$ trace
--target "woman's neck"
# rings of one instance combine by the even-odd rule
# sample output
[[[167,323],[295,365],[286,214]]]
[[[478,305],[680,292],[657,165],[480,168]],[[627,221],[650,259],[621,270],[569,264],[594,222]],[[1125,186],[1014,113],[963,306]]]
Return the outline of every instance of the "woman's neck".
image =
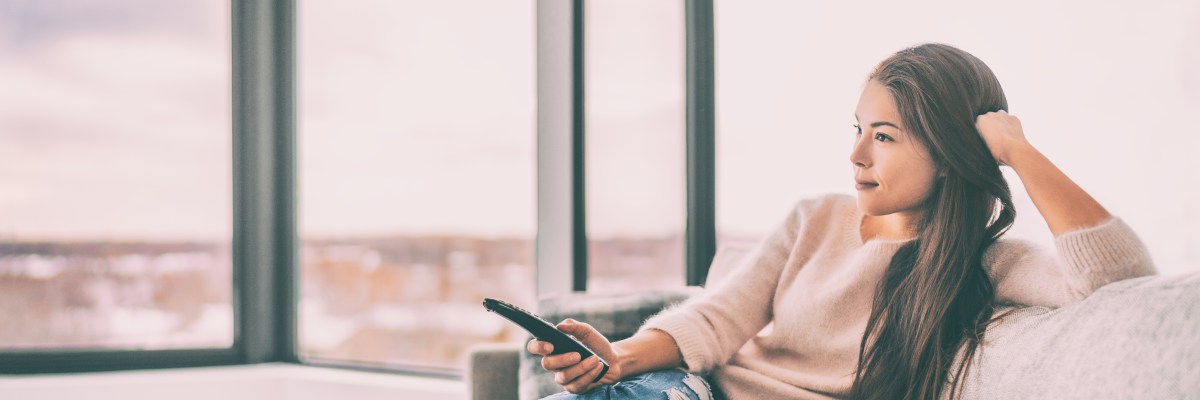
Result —
[[[860,232],[863,242],[871,240],[908,240],[914,238],[919,224],[919,216],[901,212],[891,214],[880,216],[864,215],[860,224]]]

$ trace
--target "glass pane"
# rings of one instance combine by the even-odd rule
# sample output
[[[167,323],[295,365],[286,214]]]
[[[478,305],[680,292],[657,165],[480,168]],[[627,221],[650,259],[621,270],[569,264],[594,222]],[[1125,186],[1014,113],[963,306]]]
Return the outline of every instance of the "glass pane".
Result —
[[[685,88],[683,2],[619,0],[585,2],[585,102],[586,112],[585,143],[585,176],[589,270],[588,291],[631,291],[684,285],[683,248],[683,229],[686,216],[685,135]]]
[[[172,2],[118,0],[101,2],[0,0],[0,127],[0,316],[0,349],[71,348],[203,348],[232,346],[234,329],[231,302],[231,137],[230,12],[228,2],[208,1]]]
[[[1107,208],[1130,224],[1146,243],[1162,273],[1200,270],[1200,240],[1193,232],[1200,219],[1194,209],[1200,198],[1190,161],[1200,141],[1200,126],[1187,121],[1200,107],[1200,36],[1194,20],[1200,13],[1200,3],[1119,1],[1084,7],[1047,6],[1035,1],[1019,1],[997,9],[989,5],[932,1],[898,3],[884,1],[816,6],[803,2],[760,0],[717,3],[718,197],[718,225],[722,236],[762,236],[799,199],[832,192],[854,194],[849,156],[854,108],[866,77],[875,64],[897,50],[922,42],[944,42],[971,52],[989,65],[1003,83],[1013,114],[1021,118],[1028,139]],[[1051,234],[1015,174],[1005,167],[1019,216],[1010,236],[1038,241],[1052,249]],[[901,25],[872,25],[868,21],[904,21]]]
[[[300,350],[303,357],[380,365],[457,368],[466,346],[486,342],[523,341],[524,331],[482,309],[481,298],[489,296],[532,308],[534,289],[532,266],[535,222],[535,67],[533,1],[472,1],[465,8],[463,2],[362,0],[353,2],[299,1],[299,138],[301,259]]]

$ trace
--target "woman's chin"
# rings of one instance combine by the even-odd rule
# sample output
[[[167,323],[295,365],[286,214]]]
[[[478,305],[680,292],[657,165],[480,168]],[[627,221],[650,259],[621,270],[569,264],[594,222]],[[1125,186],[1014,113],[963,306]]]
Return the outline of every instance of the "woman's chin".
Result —
[[[865,200],[860,197],[858,201],[858,207],[861,213],[865,215],[878,217],[892,214],[896,212],[893,208],[883,207],[879,205]]]

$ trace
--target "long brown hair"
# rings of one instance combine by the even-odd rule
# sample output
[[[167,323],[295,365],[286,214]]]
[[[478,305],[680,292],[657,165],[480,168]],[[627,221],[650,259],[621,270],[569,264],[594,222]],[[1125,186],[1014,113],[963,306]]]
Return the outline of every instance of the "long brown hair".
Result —
[[[1007,100],[996,77],[982,61],[968,53],[944,44],[926,44],[899,51],[880,63],[869,77],[889,89],[906,129],[928,148],[934,162],[943,173],[925,204],[925,215],[919,225],[916,239],[897,250],[875,293],[872,311],[862,340],[851,399],[933,399],[940,396],[947,382],[959,387],[969,362],[963,362],[951,379],[950,369],[961,346],[966,345],[964,360],[970,360],[994,311],[994,288],[982,264],[982,253],[1010,227],[1015,216],[1009,188],[997,164],[975,126],[976,116],[990,111],[1007,110]]]

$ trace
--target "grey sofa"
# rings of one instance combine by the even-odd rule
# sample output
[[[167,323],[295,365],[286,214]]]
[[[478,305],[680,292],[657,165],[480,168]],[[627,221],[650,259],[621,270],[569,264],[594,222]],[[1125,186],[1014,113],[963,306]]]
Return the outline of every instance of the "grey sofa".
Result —
[[[1081,302],[1055,309],[1034,306],[1020,308],[1002,323],[989,328],[984,345],[978,351],[964,385],[963,399],[1200,399],[1200,272],[1180,275],[1146,277],[1111,283]],[[632,335],[645,319],[664,308],[703,291],[698,286],[671,290],[612,296],[588,294],[564,294],[540,299],[538,313],[551,322],[571,317],[591,324],[613,341]],[[524,351],[523,344],[494,344],[471,348],[467,361],[467,380],[472,399],[536,399],[562,390],[540,366],[538,358]],[[723,246],[714,258],[707,285],[720,281],[750,249],[744,246]]]

